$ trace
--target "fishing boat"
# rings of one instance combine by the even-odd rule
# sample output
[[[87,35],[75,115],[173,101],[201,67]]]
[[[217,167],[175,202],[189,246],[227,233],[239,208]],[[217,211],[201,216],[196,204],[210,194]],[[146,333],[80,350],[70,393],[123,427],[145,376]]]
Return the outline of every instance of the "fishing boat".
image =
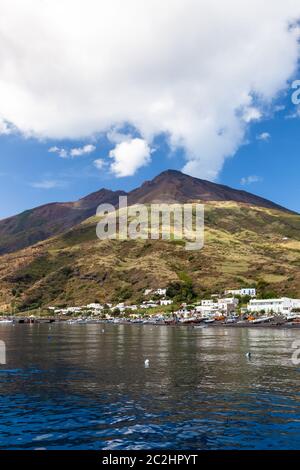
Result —
[[[268,317],[264,317],[248,321],[251,323],[254,324],[258,324],[268,322],[274,319],[274,316],[270,316]]]
[[[195,317],[190,317],[188,318],[183,318],[179,320],[179,322],[185,324],[189,324],[197,322],[197,318]]]
[[[237,322],[236,318],[227,318],[225,321],[226,324],[232,324]]]

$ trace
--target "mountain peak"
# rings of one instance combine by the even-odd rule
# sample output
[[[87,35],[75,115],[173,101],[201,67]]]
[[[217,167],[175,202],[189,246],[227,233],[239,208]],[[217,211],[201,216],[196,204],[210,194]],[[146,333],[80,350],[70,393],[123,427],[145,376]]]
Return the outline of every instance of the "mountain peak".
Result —
[[[233,189],[227,186],[196,178],[188,175],[176,170],[169,169],[164,171],[155,177],[150,181],[146,181],[143,185],[128,194],[130,204],[139,203],[156,203],[154,202],[185,203],[195,201],[207,202],[210,201],[232,201],[267,208],[285,211],[288,210],[272,202],[261,197],[242,190]]]
[[[70,229],[95,214],[98,206],[103,203],[109,203],[117,208],[120,195],[128,195],[128,205],[140,203],[178,203],[218,201],[232,201],[245,204],[288,212],[285,208],[253,194],[208,181],[199,179],[174,170],[169,169],[161,173],[151,180],[145,182],[138,188],[128,193],[121,191],[114,191],[103,188],[74,202],[56,203],[51,203],[26,211],[21,214],[0,221],[0,254],[18,250],[64,232]]]

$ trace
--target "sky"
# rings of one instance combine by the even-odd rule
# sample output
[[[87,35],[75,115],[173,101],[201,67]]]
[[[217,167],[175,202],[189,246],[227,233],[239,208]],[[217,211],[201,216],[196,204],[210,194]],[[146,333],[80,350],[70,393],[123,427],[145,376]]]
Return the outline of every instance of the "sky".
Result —
[[[298,0],[239,1],[235,0],[173,0],[142,2],[135,0],[114,0],[99,2],[95,0],[0,0],[0,219],[49,202],[75,200],[101,188],[131,190],[164,170],[172,168],[194,176],[255,193],[296,211],[300,212],[300,140],[300,66],[300,5]]]

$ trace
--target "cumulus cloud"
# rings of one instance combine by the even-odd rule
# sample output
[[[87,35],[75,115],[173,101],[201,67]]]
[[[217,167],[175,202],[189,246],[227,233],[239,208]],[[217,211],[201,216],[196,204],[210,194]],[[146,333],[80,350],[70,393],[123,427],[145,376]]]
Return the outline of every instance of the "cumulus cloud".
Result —
[[[150,148],[155,137],[162,132],[167,138],[171,149],[183,148],[187,162],[183,169],[187,173],[211,179],[216,178],[226,158],[234,154],[243,142],[247,126],[264,115],[264,106],[269,106],[295,71],[299,54],[299,28],[292,26],[300,16],[300,0],[242,0],[200,0],[153,0],[146,2],[136,0],[100,2],[96,0],[61,0],[57,2],[50,0],[1,0],[0,15],[0,118],[11,123],[23,134],[40,138],[85,138],[119,125],[130,124]],[[114,171],[122,174],[124,169]]]
[[[103,169],[106,164],[106,162],[102,159],[98,158],[100,159],[93,160],[95,161],[93,163],[96,168],[100,170]]]
[[[97,146],[90,144],[85,145],[85,146],[77,148],[73,148],[70,150],[70,154],[72,157],[81,156],[85,154],[88,154],[95,151],[96,147]]]
[[[66,149],[55,146],[49,148],[48,152],[52,153],[56,153],[62,158],[68,158],[68,151]]]
[[[82,147],[73,148],[69,150],[57,146],[53,146],[47,150],[51,153],[57,153],[61,158],[65,158],[81,156],[95,151],[96,148],[97,147],[91,144],[88,144]]]
[[[258,140],[262,141],[267,142],[269,141],[271,137],[270,133],[266,132],[263,132],[258,135],[257,136],[257,140]]]
[[[12,133],[13,131],[12,127],[6,122],[0,119],[0,135],[7,135]]]
[[[258,108],[252,107],[251,108],[250,106],[245,109],[242,117],[243,119],[246,123],[250,123],[251,121],[255,121],[260,119],[262,117],[262,113]]]
[[[260,176],[254,175],[249,175],[251,176],[244,177],[241,179],[240,184],[243,185],[248,185],[259,182],[262,182],[262,178]]]
[[[110,150],[109,157],[113,159],[113,162],[110,167],[112,172],[118,177],[122,177],[129,176],[133,175],[139,168],[146,165],[150,162],[151,156],[151,150],[149,146],[145,140],[138,138],[135,138],[118,143],[113,150]]]

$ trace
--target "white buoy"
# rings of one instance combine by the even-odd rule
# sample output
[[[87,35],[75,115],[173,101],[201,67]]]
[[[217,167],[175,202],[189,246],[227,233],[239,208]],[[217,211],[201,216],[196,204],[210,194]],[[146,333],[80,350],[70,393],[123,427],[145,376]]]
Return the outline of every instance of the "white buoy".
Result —
[[[106,330],[102,329],[102,333],[106,332],[104,331]]]
[[[150,362],[149,359],[146,359],[144,363],[145,364],[145,368],[148,368],[150,366]]]
[[[251,352],[247,352],[246,355],[246,356],[249,360],[251,357]]]

